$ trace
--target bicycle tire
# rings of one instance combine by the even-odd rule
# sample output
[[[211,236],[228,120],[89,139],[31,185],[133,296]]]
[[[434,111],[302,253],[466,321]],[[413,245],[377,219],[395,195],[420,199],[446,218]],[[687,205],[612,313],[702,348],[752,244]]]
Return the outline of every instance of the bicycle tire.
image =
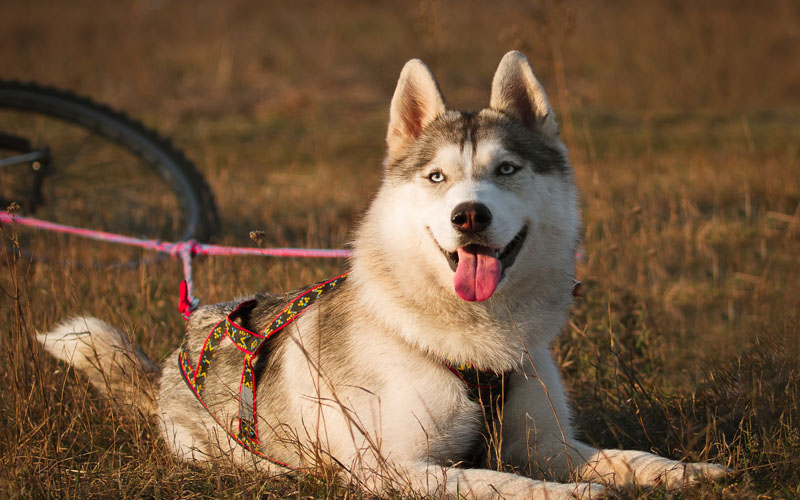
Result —
[[[159,228],[160,233],[153,229],[130,235],[182,241],[192,239],[204,241],[210,238],[219,221],[212,191],[194,164],[167,139],[124,113],[71,92],[27,82],[0,80],[0,111],[6,112],[19,122],[54,120],[59,124],[35,125],[39,128],[74,127],[76,135],[84,134],[81,145],[72,146],[77,151],[74,156],[89,142],[97,142],[93,147],[95,156],[103,152],[97,166],[84,162],[80,166],[88,171],[84,174],[98,175],[110,169],[111,164],[120,171],[106,176],[116,175],[117,190],[128,189],[127,182],[135,176],[142,176],[138,194],[133,192],[136,188],[130,185],[128,196],[136,194],[144,198],[155,184],[163,193],[152,194],[151,199],[159,196],[165,200],[169,197],[170,208],[153,208],[151,212],[175,211],[180,220],[166,222],[171,225],[169,230]],[[83,179],[78,175],[74,189],[83,196],[93,189],[88,185],[84,188],[79,184]],[[107,227],[95,227],[93,222],[86,221],[95,228],[119,233],[108,215]],[[65,177],[74,166],[55,165],[54,170]],[[53,208],[48,219],[64,217],[64,213]],[[117,220],[125,219],[125,206],[120,205]],[[117,163],[124,163],[120,158],[109,159],[112,154],[125,157],[125,166],[115,167]],[[52,202],[66,203],[55,195],[56,199],[44,200],[43,207]],[[0,120],[0,132],[5,132],[10,123]],[[34,133],[26,131],[19,135],[25,139],[42,131],[38,130]],[[103,151],[100,146],[108,148],[117,147],[113,152]],[[92,219],[103,214],[99,212],[84,219]],[[117,209],[117,204],[106,201],[106,210],[111,204]],[[142,218],[151,217],[143,208]],[[141,206],[145,208],[147,201],[140,201]],[[105,196],[114,196],[113,192],[106,192]],[[169,214],[161,214],[158,218],[166,218]],[[46,141],[43,147],[51,147]],[[28,215],[38,216],[35,211]],[[47,140],[58,141],[59,137]],[[71,222],[75,223],[76,214]]]

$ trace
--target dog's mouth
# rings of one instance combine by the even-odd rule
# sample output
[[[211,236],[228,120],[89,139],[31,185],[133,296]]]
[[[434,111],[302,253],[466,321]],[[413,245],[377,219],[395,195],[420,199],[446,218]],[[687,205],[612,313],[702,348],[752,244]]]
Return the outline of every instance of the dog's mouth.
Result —
[[[446,258],[450,267],[454,272],[454,283],[455,291],[461,299],[468,301],[485,301],[491,297],[499,283],[505,275],[505,271],[513,265],[521,249],[528,231],[525,225],[503,249],[494,248],[477,244],[468,244],[458,249],[454,252],[450,252],[440,249]]]
[[[524,226],[511,241],[502,251],[485,246],[476,244],[467,245],[462,249],[468,249],[474,253],[476,251],[484,253],[491,254],[500,261],[503,271],[512,266],[522,246],[522,244],[527,235],[527,226]],[[459,252],[449,252],[441,249],[446,258],[450,267],[454,272],[457,271],[459,260]]]

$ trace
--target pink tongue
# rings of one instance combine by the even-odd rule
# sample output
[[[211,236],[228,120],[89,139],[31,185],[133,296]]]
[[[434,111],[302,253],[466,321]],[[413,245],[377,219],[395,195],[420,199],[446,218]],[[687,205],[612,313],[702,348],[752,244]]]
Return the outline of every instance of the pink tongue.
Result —
[[[494,292],[500,279],[501,271],[501,264],[495,256],[493,251],[486,247],[473,245],[458,249],[458,266],[454,276],[454,284],[455,290],[459,297],[466,301],[484,301],[490,298]]]

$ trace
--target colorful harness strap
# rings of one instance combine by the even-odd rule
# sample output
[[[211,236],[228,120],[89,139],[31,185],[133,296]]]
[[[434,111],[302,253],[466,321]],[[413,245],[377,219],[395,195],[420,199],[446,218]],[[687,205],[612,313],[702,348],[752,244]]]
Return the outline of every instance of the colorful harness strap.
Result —
[[[252,360],[259,352],[265,341],[291,323],[321,296],[340,285],[346,278],[346,274],[314,286],[297,297],[269,324],[261,334],[252,332],[238,325],[236,319],[256,305],[256,300],[243,302],[223,320],[214,327],[206,339],[202,348],[195,369],[190,361],[188,344],[185,339],[178,356],[179,367],[186,383],[209,413],[231,438],[251,452],[276,464],[289,468],[289,465],[268,456],[259,440],[257,428],[257,414],[255,406],[255,383],[252,365]],[[243,365],[239,395],[239,409],[238,430],[234,432],[222,423],[209,406],[204,397],[204,390],[209,368],[222,341],[227,336],[235,346],[244,353]]]
[[[456,365],[452,365],[445,360],[445,365],[466,385],[470,399],[481,404],[483,408],[485,418],[491,418],[495,416],[495,406],[505,391],[508,380],[505,373],[499,373],[481,370],[468,363],[461,363]]]
[[[469,398],[481,406],[483,420],[482,439],[476,442],[471,452],[464,456],[460,462],[461,466],[471,468],[493,468],[492,455],[493,443],[498,443],[498,436],[501,432],[503,407],[508,381],[508,374],[481,370],[469,363],[453,364],[444,361],[445,365],[464,383],[467,389]]]

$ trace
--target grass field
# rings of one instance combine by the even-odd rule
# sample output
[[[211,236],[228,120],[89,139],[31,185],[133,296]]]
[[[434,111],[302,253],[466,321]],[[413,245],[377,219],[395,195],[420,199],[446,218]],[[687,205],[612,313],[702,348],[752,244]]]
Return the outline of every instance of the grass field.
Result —
[[[250,246],[249,230],[264,229],[266,246],[343,247],[354,222],[378,186],[389,100],[404,60],[419,56],[431,66],[451,107],[476,108],[487,105],[491,77],[502,54],[513,48],[526,52],[555,106],[577,175],[585,224],[584,251],[578,272],[586,291],[554,349],[574,399],[582,436],[598,446],[649,450],[672,458],[722,462],[737,472],[718,484],[704,484],[680,494],[657,490],[614,490],[618,498],[800,498],[800,3],[787,1],[635,2],[551,0],[484,2],[422,0],[417,2],[200,2],[159,0],[58,2],[6,0],[0,4],[0,78],[34,80],[78,91],[131,113],[173,139],[197,164],[217,196],[222,219],[215,241]],[[82,377],[42,353],[32,336],[67,315],[92,314],[126,328],[152,358],[162,358],[181,341],[182,321],[175,307],[179,264],[169,260],[128,269],[85,270],[59,263],[59,255],[80,252],[113,258],[114,246],[39,236],[37,251],[55,258],[49,263],[1,255],[0,291],[0,497],[19,498],[253,498],[364,497],[360,492],[328,480],[297,475],[268,479],[223,466],[195,466],[179,463],[168,453],[152,420],[120,411],[102,401]],[[197,294],[208,303],[259,290],[286,290],[336,274],[346,262],[210,257],[196,261]],[[16,230],[5,225],[1,233],[7,247]]]

